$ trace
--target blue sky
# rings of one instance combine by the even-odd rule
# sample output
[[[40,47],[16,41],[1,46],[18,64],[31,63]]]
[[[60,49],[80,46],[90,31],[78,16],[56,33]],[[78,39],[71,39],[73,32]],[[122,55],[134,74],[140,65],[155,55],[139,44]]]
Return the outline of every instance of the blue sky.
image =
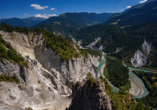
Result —
[[[106,12],[110,13],[121,12],[126,9],[130,7],[139,3],[142,3],[148,0],[0,0],[0,18],[10,18],[14,17],[21,18],[26,18],[31,16],[42,17],[47,18],[53,16],[57,16],[64,13],[69,12],[87,12],[92,13],[90,12],[101,13]]]

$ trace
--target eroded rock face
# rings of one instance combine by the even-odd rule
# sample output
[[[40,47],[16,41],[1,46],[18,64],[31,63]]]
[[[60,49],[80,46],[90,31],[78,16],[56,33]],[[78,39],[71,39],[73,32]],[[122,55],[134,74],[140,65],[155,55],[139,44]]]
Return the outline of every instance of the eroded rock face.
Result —
[[[151,47],[152,43],[149,44],[147,41],[144,41],[144,44],[142,45],[144,52],[148,55],[150,55],[151,49]]]
[[[104,48],[104,46],[102,44],[99,48],[100,51],[101,49],[101,52]]]
[[[135,54],[133,59],[132,57],[131,60],[131,61],[134,66],[137,67],[145,65],[147,61],[147,57],[145,56],[144,55],[139,49]]]
[[[136,52],[133,59],[132,57],[131,60],[132,64],[136,67],[140,67],[146,64],[147,62],[147,58],[149,57],[151,50],[152,43],[149,44],[147,41],[144,41],[143,45],[142,43],[142,48],[145,54],[145,56],[140,50],[136,51]]]
[[[10,42],[13,48],[25,58],[29,64],[29,68],[21,68],[16,64],[11,63],[4,59],[0,59],[0,74],[6,74],[12,76],[14,72],[20,80],[20,84],[12,83],[0,82],[0,98],[3,103],[6,104],[3,108],[10,108],[14,110],[14,108],[25,109],[30,107],[35,110],[37,109],[41,110],[44,109],[51,108],[51,110],[64,110],[71,102],[65,98],[71,93],[72,83],[77,81],[81,81],[85,78],[87,73],[90,72],[97,79],[99,76],[97,68],[99,64],[99,60],[98,62],[99,57],[93,57],[89,55],[89,57],[85,59],[82,55],[75,59],[74,58],[68,61],[62,61],[64,62],[59,61],[60,56],[55,53],[52,49],[47,49],[44,43],[44,39],[42,34],[36,35],[32,33],[28,35],[21,33],[13,32],[12,34],[0,31],[0,33],[5,41]],[[62,106],[59,104],[62,103]]]
[[[6,68],[8,70],[6,74],[12,76],[12,73],[16,73],[18,78],[20,79],[20,84],[14,83],[4,82],[0,82],[0,97],[1,101],[2,101],[10,106],[16,107],[19,108],[26,108],[30,107],[34,109],[45,109],[49,107],[54,101],[59,99],[60,97],[61,99],[61,94],[63,95],[67,95],[71,90],[65,85],[64,85],[56,78],[50,73],[40,68],[37,62],[37,61],[29,59],[29,67],[27,68],[22,69],[16,65],[15,66],[15,68],[7,68],[7,67],[11,67],[13,64],[6,60],[2,59],[0,59],[0,65],[4,65],[0,69],[1,72],[4,72]]]
[[[108,96],[105,92],[105,85],[100,79],[98,80],[97,80],[96,84],[91,87],[83,83],[78,83],[74,85],[73,86],[72,93],[73,91],[72,95],[73,99],[71,104],[69,108],[69,110],[112,110],[112,109],[109,97]]]
[[[62,82],[66,82],[67,79],[72,82],[81,81],[85,78],[85,73],[91,72],[95,78],[98,78],[98,74],[94,74],[97,73],[98,73],[97,68],[96,68],[99,64],[98,58],[93,57],[89,55],[89,59],[82,57],[84,56],[79,56],[78,58],[74,59],[72,59],[68,61],[61,62],[59,61],[60,57],[61,56],[57,55],[56,54],[53,50],[49,49],[48,50],[44,47],[42,46],[38,46],[40,47],[35,47],[35,53],[36,57],[40,63],[45,69],[49,71],[53,74],[54,73],[54,76],[58,77]],[[58,72],[62,74],[55,74],[53,71],[57,71]]]
[[[120,46],[119,48],[118,46],[115,52],[116,53],[120,52],[121,50]]]
[[[95,46],[99,41],[100,39],[101,41],[101,37],[97,37],[96,39],[95,37],[95,40],[85,47],[89,47],[93,49]]]
[[[97,37],[96,39],[95,37],[95,40],[85,47],[88,47],[92,49],[97,49],[102,51],[104,48],[104,46],[102,45],[99,46],[101,47],[97,46],[97,44],[101,39],[101,37]]]

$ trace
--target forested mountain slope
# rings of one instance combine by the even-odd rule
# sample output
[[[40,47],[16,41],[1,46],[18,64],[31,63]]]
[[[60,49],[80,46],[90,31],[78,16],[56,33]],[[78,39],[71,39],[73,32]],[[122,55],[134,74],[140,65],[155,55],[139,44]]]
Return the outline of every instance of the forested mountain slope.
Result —
[[[115,55],[120,58],[123,58],[128,61],[125,62],[130,62],[130,58],[134,56],[134,53],[138,50],[142,48],[142,45],[146,39],[150,44],[152,41],[152,47],[151,56],[148,58],[151,59],[151,63],[152,62],[150,66],[156,67],[155,66],[157,63],[155,59],[156,59],[156,54],[157,54],[155,50],[157,49],[157,27],[157,22],[150,22],[148,23],[144,23],[128,27],[124,28],[120,28],[119,26],[110,24],[111,25],[98,25],[81,29],[74,34],[74,37],[78,40],[82,39],[83,46],[86,46],[96,38],[101,36],[101,40],[95,45],[97,46],[104,45],[104,49],[103,50],[108,53],[114,53],[114,55]],[[118,47],[123,48],[119,53],[115,53],[116,50]]]
[[[82,27],[85,27],[94,25],[99,24],[103,22],[109,18],[112,14],[113,13],[104,13],[100,14],[92,13],[85,13],[81,12],[83,13],[69,13],[61,14],[60,16],[56,17],[52,17],[42,22],[37,25],[38,26],[42,28],[46,28],[48,30],[52,32],[57,32],[63,34],[71,34],[75,32],[77,30]]]
[[[130,60],[134,55],[137,50],[139,50],[143,51],[142,48],[142,44],[146,41],[150,44],[152,44],[151,55],[149,56],[147,64],[145,66],[149,64],[150,63],[149,67],[155,67],[156,63],[155,56],[156,56],[156,52],[155,51],[157,46],[156,45],[157,37],[156,39],[157,32],[157,28],[156,30],[157,24],[157,0],[150,0],[144,4],[139,4],[135,6],[131,9],[120,15],[119,14],[115,15],[114,15],[102,24],[89,27],[80,29],[75,33],[72,35],[78,40],[82,40],[82,45],[85,46],[89,45],[95,38],[100,37],[101,37],[101,39],[95,46],[98,48],[103,45],[103,50],[108,53],[115,53],[114,55],[118,56],[117,57],[125,59],[126,63],[131,64]]]
[[[126,13],[131,10],[136,9],[142,8],[144,6],[151,2],[156,1],[154,0],[148,0],[143,3],[140,3],[131,7],[132,8],[127,9],[124,11],[120,13],[116,13],[111,16],[108,20],[122,15]]]
[[[98,45],[102,44],[104,45],[108,45],[109,43],[110,42],[114,40],[115,41],[117,41],[117,39],[124,37],[124,33],[120,27],[116,25],[97,25],[89,27],[85,28],[82,28],[75,33],[74,36],[77,40],[83,39],[82,40],[83,46],[85,46],[92,42],[96,37],[101,37],[101,40],[97,43]]]
[[[157,0],[153,0],[155,1],[150,2],[143,6],[138,8],[134,8],[129,10],[123,14],[120,15],[116,17],[114,17],[110,19],[109,19],[102,24],[112,24],[110,23],[116,24],[122,27],[127,26],[133,25],[146,22],[156,21],[157,17]]]

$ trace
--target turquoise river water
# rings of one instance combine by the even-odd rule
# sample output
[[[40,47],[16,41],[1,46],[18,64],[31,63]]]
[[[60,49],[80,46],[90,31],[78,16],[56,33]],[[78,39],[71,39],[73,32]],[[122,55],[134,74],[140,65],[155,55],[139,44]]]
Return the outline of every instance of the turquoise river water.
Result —
[[[134,96],[135,98],[139,98],[146,97],[149,93],[147,89],[142,81],[138,76],[133,73],[134,72],[129,71],[129,72],[130,75],[136,80],[144,87],[145,93],[142,95],[138,97],[139,96]],[[106,61],[107,52],[106,54],[105,52],[104,58],[100,63],[98,66],[98,68],[100,76],[102,76],[103,73],[100,72],[100,70],[102,66]],[[133,70],[143,71],[146,72],[151,72],[146,70],[130,67],[127,68],[130,70],[130,69]],[[114,90],[112,91],[119,92],[119,90],[115,88],[112,89]],[[103,51],[103,53],[104,53],[104,52]]]

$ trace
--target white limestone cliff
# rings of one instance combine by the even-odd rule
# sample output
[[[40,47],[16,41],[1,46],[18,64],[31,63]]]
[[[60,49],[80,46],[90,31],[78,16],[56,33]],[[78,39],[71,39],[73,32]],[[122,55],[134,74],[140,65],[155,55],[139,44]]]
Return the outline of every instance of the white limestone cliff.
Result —
[[[149,44],[147,41],[144,41],[143,45],[142,43],[142,48],[145,54],[145,56],[140,50],[136,51],[136,52],[133,59],[132,57],[131,59],[131,63],[136,67],[140,67],[146,64],[147,62],[147,58],[149,57],[151,50],[152,43]]]
[[[146,56],[144,56],[144,54],[139,50],[135,53],[134,58],[131,58],[131,60],[132,64],[136,67],[142,66],[146,64],[147,60]]]
[[[104,48],[104,46],[102,44],[99,48],[100,51],[101,49],[101,52]]]
[[[94,38],[96,39],[88,45],[86,47],[92,48],[93,49],[98,42],[99,41],[101,40],[101,37],[96,37],[98,38]]]
[[[152,43],[149,44],[147,41],[144,41],[144,45],[143,43],[142,47],[144,51],[147,55],[150,55]]]
[[[52,110],[58,109],[59,110],[64,110],[70,104],[70,100],[66,98],[71,93],[72,83],[83,80],[88,72],[91,72],[93,76],[97,79],[99,76],[97,67],[99,64],[99,57],[94,57],[89,55],[88,58],[81,56],[77,58],[73,58],[68,61],[62,61],[64,62],[59,61],[60,56],[55,53],[52,49],[47,49],[44,43],[44,39],[42,34],[36,35],[32,33],[28,34],[19,33],[15,32],[11,33],[0,31],[0,33],[5,41],[10,42],[13,48],[25,58],[29,64],[28,68],[21,68],[16,64],[11,63],[4,59],[0,59],[0,74],[6,74],[12,76],[14,72],[20,80],[20,84],[12,83],[0,82],[0,109],[16,110],[20,110],[25,109],[30,107],[35,110],[49,109]]]

